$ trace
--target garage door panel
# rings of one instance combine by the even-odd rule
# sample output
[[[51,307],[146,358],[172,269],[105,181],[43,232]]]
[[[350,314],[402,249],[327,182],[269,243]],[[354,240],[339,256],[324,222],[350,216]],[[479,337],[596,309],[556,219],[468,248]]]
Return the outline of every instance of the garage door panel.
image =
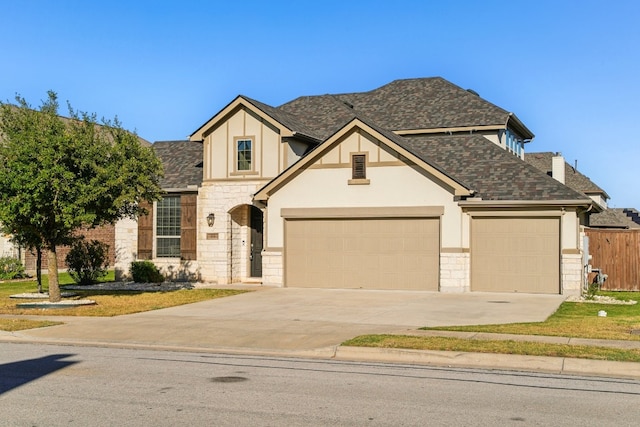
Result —
[[[303,219],[287,220],[285,230],[285,282],[286,286],[301,287],[438,290],[439,272],[439,218],[387,218],[383,219]]]
[[[471,290],[478,291],[549,293],[559,293],[560,253],[560,222],[558,218],[519,217],[517,218],[474,218],[472,225],[471,256]]]

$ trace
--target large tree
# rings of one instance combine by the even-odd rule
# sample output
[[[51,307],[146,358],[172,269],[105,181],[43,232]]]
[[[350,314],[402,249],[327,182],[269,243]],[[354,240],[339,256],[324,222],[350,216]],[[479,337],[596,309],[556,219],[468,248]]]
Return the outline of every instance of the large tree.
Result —
[[[140,202],[158,200],[160,195],[159,180],[163,174],[161,164],[151,148],[142,146],[136,134],[123,129],[117,119],[97,121],[95,115],[74,111],[69,104],[69,118],[59,117],[57,95],[50,91],[38,110],[34,109],[20,96],[16,97],[16,105],[0,102],[0,223],[5,231],[29,242],[32,247],[39,246],[47,252],[49,280],[49,298],[52,303],[60,300],[57,264],[57,247],[71,243],[76,231],[84,227],[94,227],[114,222],[125,217],[135,218],[141,211]]]

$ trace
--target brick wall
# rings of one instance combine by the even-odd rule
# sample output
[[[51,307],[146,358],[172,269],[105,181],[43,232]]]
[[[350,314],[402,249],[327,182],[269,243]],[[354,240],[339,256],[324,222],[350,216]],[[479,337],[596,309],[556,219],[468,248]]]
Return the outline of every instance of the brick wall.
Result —
[[[85,230],[78,233],[85,236],[86,240],[98,240],[108,245],[109,249],[108,257],[109,261],[109,266],[113,267],[115,263],[115,227],[112,225],[106,225],[95,229]],[[24,256],[25,258],[25,268],[27,272],[35,272],[36,268],[36,256],[35,252],[26,251]],[[66,246],[57,248],[58,262],[58,269],[66,269],[65,258],[69,251],[69,247]],[[47,254],[43,251],[42,258],[42,269],[45,270],[48,268]]]

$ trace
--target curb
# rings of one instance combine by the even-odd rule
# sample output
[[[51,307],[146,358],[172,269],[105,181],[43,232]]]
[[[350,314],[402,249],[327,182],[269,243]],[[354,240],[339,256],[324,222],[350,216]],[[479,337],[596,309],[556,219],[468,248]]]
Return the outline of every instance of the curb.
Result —
[[[12,333],[0,334],[0,343],[29,344],[129,349],[220,354],[315,359],[362,362],[417,364],[435,366],[540,372],[573,375],[599,376],[640,380],[640,363],[607,361],[584,359],[540,356],[511,355],[488,353],[470,353],[445,351],[398,349],[365,347],[335,346],[310,350],[294,350],[260,349],[213,347],[168,346],[159,344],[144,344],[113,342],[85,341],[41,339],[28,339]]]
[[[336,351],[335,360],[393,363],[420,364],[438,366],[512,370],[555,373],[560,374],[603,376],[621,378],[640,379],[640,363],[628,362],[602,361],[598,360],[540,356],[510,355],[487,353],[472,353],[441,351],[339,346]]]

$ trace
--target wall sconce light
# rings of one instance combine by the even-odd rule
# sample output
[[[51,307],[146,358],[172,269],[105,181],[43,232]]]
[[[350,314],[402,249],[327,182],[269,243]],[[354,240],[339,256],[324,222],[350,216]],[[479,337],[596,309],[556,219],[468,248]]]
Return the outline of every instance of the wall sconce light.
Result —
[[[213,227],[215,219],[215,215],[214,213],[210,213],[206,218],[207,219],[207,223],[209,227]]]

